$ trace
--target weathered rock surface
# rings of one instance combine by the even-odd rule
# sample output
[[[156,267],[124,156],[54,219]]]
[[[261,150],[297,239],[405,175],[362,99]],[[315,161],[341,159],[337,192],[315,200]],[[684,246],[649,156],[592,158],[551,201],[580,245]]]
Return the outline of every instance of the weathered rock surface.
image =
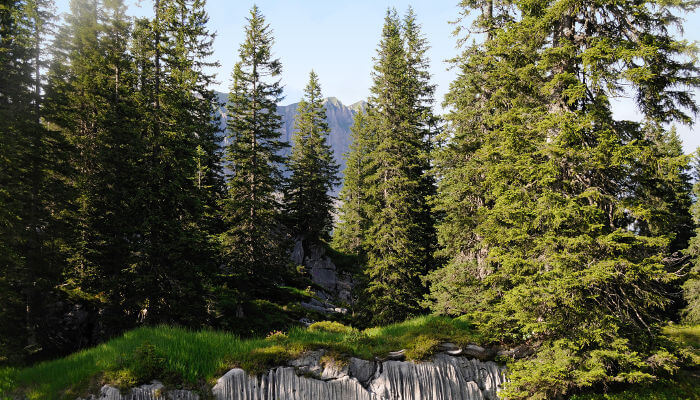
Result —
[[[297,265],[303,265],[308,269],[311,279],[320,289],[315,290],[316,299],[300,303],[301,307],[324,314],[347,313],[347,309],[334,304],[339,302],[347,304],[353,304],[352,293],[354,282],[351,274],[341,273],[326,252],[324,246],[319,243],[308,243],[302,238],[297,238],[289,258]]]
[[[99,396],[91,396],[86,400],[199,400],[199,395],[192,391],[180,390],[165,390],[163,384],[154,380],[151,384],[141,386],[133,389],[127,394],[123,394],[116,388],[106,385],[102,387]]]
[[[251,376],[241,369],[233,369],[219,379],[213,390],[214,397],[219,400],[293,400],[316,399],[342,400],[496,400],[499,387],[505,380],[504,369],[493,362],[439,354],[431,362],[417,363],[398,361],[373,362],[353,358],[346,364],[327,363],[321,366],[322,351],[308,353],[299,359],[292,361],[288,367],[279,367],[259,376]]]
[[[258,376],[252,376],[237,368],[231,370],[218,380],[211,393],[216,400],[426,400],[498,400],[497,393],[505,378],[505,369],[493,362],[452,356],[443,352],[437,355],[429,362],[417,363],[391,360],[387,361],[370,361],[352,358],[344,362],[323,359],[324,350],[310,351],[285,366],[278,367]],[[92,396],[88,400],[199,400],[199,395],[193,392],[181,390],[165,390],[161,383],[155,381],[151,384],[140,386],[123,395],[114,387],[104,386],[99,396]]]

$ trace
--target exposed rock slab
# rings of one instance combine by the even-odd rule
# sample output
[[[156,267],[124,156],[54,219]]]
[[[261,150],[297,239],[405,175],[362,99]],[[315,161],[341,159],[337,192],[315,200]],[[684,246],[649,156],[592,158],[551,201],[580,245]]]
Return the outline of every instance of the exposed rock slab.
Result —
[[[219,379],[213,390],[214,397],[218,400],[297,400],[316,399],[359,400],[371,400],[380,399],[370,394],[357,380],[347,376],[337,379],[327,381],[299,376],[293,367],[279,367],[259,376],[251,376],[241,369],[232,369]]]
[[[428,400],[497,400],[498,390],[505,380],[505,369],[493,362],[454,356],[444,353],[437,354],[430,362],[417,363],[391,360],[387,361],[373,361],[351,358],[346,362],[338,362],[331,360],[322,361],[324,350],[310,351],[285,366],[278,367],[258,376],[252,376],[237,368],[231,370],[218,380],[211,393],[218,400]],[[108,386],[103,387],[99,395],[91,396],[88,400],[199,400],[199,395],[193,392],[181,390],[165,390],[161,383],[155,381],[151,384],[138,387],[125,394],[121,394],[118,389]]]
[[[139,387],[131,389],[128,393],[123,394],[116,388],[106,385],[102,387],[98,396],[91,396],[86,400],[199,400],[199,395],[195,392],[184,390],[164,390],[163,384],[154,380],[151,384],[143,385]]]
[[[232,369],[217,382],[213,389],[214,397],[218,400],[302,400],[306,399],[357,400],[496,400],[499,387],[505,380],[504,369],[495,363],[441,354],[435,356],[432,362],[417,363],[398,361],[373,362],[352,358],[345,364],[327,363],[321,366],[320,362],[323,352],[308,352],[299,359],[291,362],[289,367],[279,367],[259,376],[251,376],[241,369]]]

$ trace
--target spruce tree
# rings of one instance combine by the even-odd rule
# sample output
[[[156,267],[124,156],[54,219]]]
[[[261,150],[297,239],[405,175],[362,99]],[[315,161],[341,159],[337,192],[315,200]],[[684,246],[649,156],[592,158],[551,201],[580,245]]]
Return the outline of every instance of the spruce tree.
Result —
[[[129,272],[133,282],[128,295],[131,310],[147,322],[176,321],[190,325],[199,325],[206,320],[206,285],[216,266],[215,244],[210,239],[215,228],[214,211],[222,185],[218,163],[217,123],[210,117],[216,106],[213,92],[208,87],[214,77],[204,69],[217,64],[208,62],[214,35],[207,28],[208,16],[204,10],[205,1],[157,0],[154,4],[154,18],[149,22],[138,22],[132,49],[139,72],[139,100],[144,118],[142,127],[147,145],[144,167],[148,173],[148,181],[142,202],[147,212],[142,224],[144,240],[140,259]]]
[[[334,230],[332,242],[334,248],[351,255],[357,256],[361,260],[366,259],[365,239],[369,223],[368,212],[370,199],[366,190],[366,182],[371,173],[369,157],[370,150],[375,147],[374,141],[375,137],[374,132],[370,125],[371,121],[368,115],[371,111],[366,109],[356,113],[351,130],[351,142],[349,151],[345,154],[346,160],[346,167],[344,171],[343,185],[339,195],[340,205],[338,211],[338,222]]]
[[[234,67],[227,111],[227,136],[230,142],[225,148],[225,165],[230,171],[227,177],[227,194],[221,203],[226,230],[220,237],[225,260],[220,293],[221,314],[224,320],[240,313],[240,307],[251,300],[264,295],[269,296],[269,289],[279,283],[287,264],[287,250],[281,228],[280,195],[283,181],[282,168],[284,160],[281,154],[286,145],[280,138],[281,119],[277,112],[277,105],[282,97],[282,88],[280,84],[281,62],[272,57],[273,36],[270,28],[256,5],[251,10],[245,30],[246,37],[239,50],[239,60]]]
[[[332,226],[333,198],[330,193],[338,182],[338,166],[333,158],[333,153],[327,142],[330,130],[326,121],[326,113],[317,74],[311,70],[304,97],[297,107],[292,151],[287,163],[287,169],[290,173],[284,192],[284,212],[292,234],[303,240],[314,242],[320,239],[327,239]]]
[[[389,10],[387,14],[374,70],[374,81],[369,102],[372,106],[370,116],[376,136],[376,146],[370,150],[369,159],[372,173],[365,182],[370,199],[368,214],[370,221],[364,240],[367,246],[368,260],[366,269],[369,280],[367,290],[368,311],[373,317],[374,324],[399,321],[423,311],[419,303],[425,291],[421,280],[432,264],[432,228],[427,202],[426,173],[429,166],[425,140],[432,87],[427,83],[426,62],[423,57],[425,48],[411,11],[407,17],[407,31],[394,11]]]
[[[450,130],[437,161],[440,191],[437,209],[445,214],[438,231],[444,254],[450,257],[449,265],[430,276],[435,311],[473,315],[493,340],[530,344],[535,354],[511,364],[510,380],[505,395],[509,398],[560,398],[573,388],[613,382],[635,382],[653,379],[664,368],[674,368],[672,359],[656,340],[669,306],[668,286],[675,278],[665,260],[675,246],[677,223],[684,224],[668,211],[684,203],[683,165],[649,133],[649,126],[613,118],[609,98],[622,92],[623,82],[634,95],[642,115],[651,125],[676,120],[689,121],[687,111],[697,111],[689,91],[676,89],[698,85],[696,65],[680,60],[688,45],[669,36],[668,26],[677,21],[673,8],[693,9],[693,3],[648,2],[644,4],[550,1],[516,4],[494,1],[464,3],[465,11],[482,8],[491,12],[476,19],[477,28],[488,32],[484,42],[467,47],[456,63],[461,71],[448,96]],[[651,171],[658,162],[668,165],[670,178]],[[664,184],[654,187],[653,179]]]
[[[694,178],[696,182],[693,187],[693,192],[695,199],[691,207],[693,222],[695,227],[693,237],[689,240],[689,245],[685,252],[692,259],[687,281],[683,284],[683,297],[687,304],[683,312],[683,318],[685,322],[693,324],[700,323],[700,202],[696,199],[700,198],[700,152],[696,151],[693,156]]]
[[[123,309],[125,291],[132,283],[125,273],[136,261],[136,255],[140,249],[135,244],[141,235],[140,225],[146,211],[139,205],[146,176],[139,162],[143,159],[144,147],[138,121],[137,104],[134,97],[135,81],[128,49],[131,24],[122,1],[73,0],[70,11],[53,44],[54,56],[50,70],[46,104],[46,119],[71,145],[73,150],[70,154],[71,180],[74,194],[71,218],[73,234],[67,249],[69,265],[63,287],[86,304],[92,313],[100,310],[100,323],[103,329],[121,329],[133,325],[132,321],[125,321]]]
[[[28,357],[41,357],[51,353],[56,347],[50,342],[56,326],[48,326],[44,308],[58,297],[56,288],[60,282],[63,266],[58,248],[62,214],[64,189],[60,182],[63,173],[60,158],[62,148],[54,135],[41,124],[44,80],[42,74],[46,58],[45,45],[52,23],[52,3],[44,0],[6,1],[0,9],[0,143],[0,253],[0,362],[20,362]]]

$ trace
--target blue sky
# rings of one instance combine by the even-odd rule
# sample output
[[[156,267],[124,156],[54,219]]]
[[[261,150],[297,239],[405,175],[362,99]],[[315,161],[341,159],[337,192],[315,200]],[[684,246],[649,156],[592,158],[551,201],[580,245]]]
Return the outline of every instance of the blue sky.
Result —
[[[455,27],[447,22],[454,20],[458,14],[457,0],[257,0],[208,0],[207,7],[210,17],[210,30],[217,32],[214,57],[222,64],[216,72],[219,82],[214,89],[226,92],[230,84],[230,74],[237,59],[238,48],[243,39],[244,20],[254,2],[258,5],[273,30],[276,41],[273,51],[282,62],[286,98],[282,105],[299,101],[311,68],[318,73],[324,95],[336,97],[346,105],[366,98],[371,82],[372,59],[380,36],[383,21],[387,7],[395,7],[402,15],[410,4],[413,8],[431,46],[429,53],[433,81],[437,86],[437,98],[439,104],[455,75],[444,61],[457,55],[456,40],[451,34]],[[684,37],[691,41],[700,41],[700,11],[685,16]],[[693,134],[698,128],[678,127],[687,153],[700,146],[700,135]],[[627,99],[620,99],[614,103],[617,117],[635,120],[639,118],[634,106]],[[127,0],[131,14],[137,16],[151,16],[151,0]],[[69,0],[55,0],[59,13],[68,11]],[[700,102],[700,91],[696,91],[696,99]]]

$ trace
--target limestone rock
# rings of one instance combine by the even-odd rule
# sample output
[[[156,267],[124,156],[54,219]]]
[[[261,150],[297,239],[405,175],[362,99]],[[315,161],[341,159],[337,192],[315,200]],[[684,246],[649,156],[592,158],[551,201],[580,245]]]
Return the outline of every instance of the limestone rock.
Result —
[[[320,378],[323,372],[323,368],[320,363],[321,357],[325,354],[325,350],[318,350],[316,351],[309,351],[305,353],[299,358],[296,359],[289,362],[289,365],[293,367],[301,374],[307,375],[311,375],[317,378]]]
[[[151,384],[143,385],[132,389],[128,394],[123,394],[116,388],[106,385],[102,387],[99,396],[90,396],[87,400],[199,400],[199,395],[191,391],[183,390],[164,390],[163,384],[154,380]]]
[[[348,400],[496,400],[499,387],[505,380],[504,369],[495,363],[440,354],[434,357],[432,362],[417,363],[397,361],[374,362],[351,358],[347,365],[329,363],[321,368],[320,361],[323,351],[306,353],[303,357],[290,363],[291,367],[279,367],[257,377],[249,375],[241,369],[233,369],[219,379],[212,391],[217,400],[301,400],[309,399]]]
[[[349,376],[354,378],[364,385],[368,384],[370,380],[374,375],[377,368],[376,362],[364,360],[353,357],[349,359],[348,366],[348,372]]]
[[[322,365],[323,350],[305,352],[300,358],[289,362],[288,366],[280,366],[258,376],[252,376],[238,368],[232,369],[219,379],[211,392],[216,400],[415,400],[497,400],[498,391],[505,380],[505,369],[493,362],[452,356],[445,353],[438,354],[429,362],[416,363],[392,360],[380,362],[350,358],[346,364],[329,360]],[[105,385],[98,396],[92,396],[87,400],[199,400],[199,396],[193,392],[181,390],[166,390],[161,383],[155,381],[149,385],[140,386],[123,395],[115,388]]]
[[[300,265],[303,263],[304,259],[304,254],[303,243],[301,240],[297,240],[294,247],[291,255],[291,259],[296,265]]]
[[[311,399],[346,400],[380,400],[363,388],[357,380],[347,377],[326,381],[297,375],[295,369],[291,367],[279,367],[257,377],[250,376],[244,371],[240,369],[232,369],[219,379],[212,391],[215,399],[220,400],[307,400]]]

